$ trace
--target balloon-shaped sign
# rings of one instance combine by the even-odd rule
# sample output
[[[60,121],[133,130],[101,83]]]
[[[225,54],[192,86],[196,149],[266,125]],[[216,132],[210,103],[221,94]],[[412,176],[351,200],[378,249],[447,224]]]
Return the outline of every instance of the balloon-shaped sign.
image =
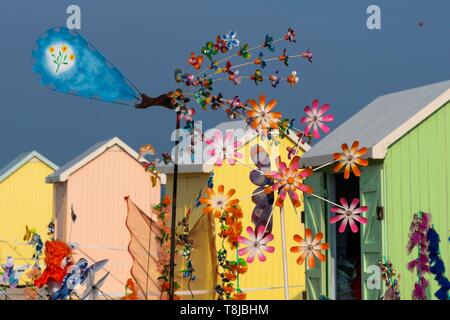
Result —
[[[49,30],[39,38],[33,51],[34,65],[33,70],[40,75],[42,84],[58,92],[94,99],[110,102],[134,105],[140,100],[141,96],[139,92],[105,57],[77,33],[64,27]]]

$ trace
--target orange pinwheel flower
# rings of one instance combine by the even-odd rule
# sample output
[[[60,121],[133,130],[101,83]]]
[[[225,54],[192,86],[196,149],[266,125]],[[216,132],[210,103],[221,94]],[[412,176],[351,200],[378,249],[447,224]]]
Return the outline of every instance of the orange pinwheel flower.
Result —
[[[272,100],[266,105],[266,98],[263,94],[260,98],[259,104],[254,100],[250,99],[248,102],[253,110],[247,111],[247,115],[251,123],[251,127],[256,130],[266,133],[271,129],[277,129],[279,120],[283,115],[279,112],[270,112],[276,106],[277,102],[276,100]]]
[[[333,153],[333,159],[338,161],[338,162],[333,169],[336,174],[339,171],[345,166],[344,171],[344,178],[347,179],[350,177],[350,169],[354,174],[355,176],[359,177],[361,173],[357,165],[364,166],[368,166],[369,161],[360,157],[367,152],[367,148],[363,147],[358,150],[359,142],[355,140],[349,150],[347,143],[342,144],[342,153]]]
[[[211,188],[206,189],[206,192],[209,198],[201,198],[199,203],[206,204],[206,206],[202,211],[207,214],[213,213],[216,218],[219,218],[223,212],[227,212],[232,210],[232,207],[239,203],[239,199],[230,199],[235,193],[235,189],[230,189],[226,195],[224,192],[224,187],[225,186],[221,185],[218,187],[218,191],[217,195]]]
[[[290,247],[290,251],[294,253],[301,253],[297,260],[297,264],[301,265],[305,260],[306,257],[308,260],[308,268],[315,268],[315,261],[314,256],[318,258],[322,262],[326,261],[326,256],[319,251],[326,250],[330,247],[328,243],[320,243],[323,237],[323,232],[318,232],[312,240],[312,231],[308,227],[305,231],[305,240],[299,235],[294,235],[293,239],[300,244],[297,246]]]

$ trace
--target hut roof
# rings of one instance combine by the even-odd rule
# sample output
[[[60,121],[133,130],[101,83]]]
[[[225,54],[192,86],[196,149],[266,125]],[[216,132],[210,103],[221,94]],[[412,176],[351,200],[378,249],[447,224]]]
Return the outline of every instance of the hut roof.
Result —
[[[384,159],[390,146],[436,111],[450,101],[450,80],[402,91],[381,96],[377,98],[326,136],[302,156],[301,164],[308,166],[318,166],[330,161],[333,153],[341,151],[341,143],[350,144],[357,139],[362,146],[368,147],[367,158],[378,159]]]
[[[114,146],[118,146],[122,149],[138,162],[139,154],[119,138],[115,137],[108,140],[102,141],[94,145],[81,154],[65,164],[60,168],[52,174],[47,177],[46,180],[47,183],[65,182],[71,174],[78,170],[96,158],[110,148]]]
[[[18,170],[24,165],[34,158],[39,160],[54,170],[58,170],[58,166],[42,155],[36,151],[32,151],[30,152],[22,153],[9,163],[0,170],[0,183],[7,179],[10,176]]]

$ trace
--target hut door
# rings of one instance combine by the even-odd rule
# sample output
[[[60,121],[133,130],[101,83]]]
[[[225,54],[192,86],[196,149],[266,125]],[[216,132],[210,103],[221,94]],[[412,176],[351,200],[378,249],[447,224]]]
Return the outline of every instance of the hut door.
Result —
[[[381,165],[372,165],[362,169],[360,180],[360,193],[361,205],[369,206],[366,215],[368,222],[367,224],[361,226],[361,253],[362,257],[361,261],[362,275],[362,295],[364,300],[375,300],[379,298],[380,293],[380,289],[369,289],[367,285],[367,279],[374,273],[368,273],[369,267],[372,266],[376,266],[378,261],[381,259],[382,251],[381,222],[377,216],[377,211],[381,204]]]
[[[306,228],[311,228],[313,235],[320,231],[324,233],[326,239],[324,215],[325,215],[323,201],[309,195],[305,194],[304,198],[305,206],[305,222]],[[308,269],[306,266],[306,278],[307,298],[310,300],[318,300],[320,295],[326,295],[326,263],[321,263],[316,261],[316,265],[314,269]],[[306,183],[312,187],[314,191],[314,193],[322,197],[324,196],[324,174],[316,172],[315,174],[307,179]]]

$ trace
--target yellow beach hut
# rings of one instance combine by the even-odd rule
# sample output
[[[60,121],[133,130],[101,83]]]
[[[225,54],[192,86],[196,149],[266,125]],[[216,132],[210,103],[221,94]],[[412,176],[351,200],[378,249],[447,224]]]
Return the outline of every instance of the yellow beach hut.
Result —
[[[233,198],[241,199],[240,204],[244,213],[243,223],[244,229],[242,235],[248,236],[245,230],[247,226],[252,226],[251,218],[254,205],[250,196],[257,187],[249,179],[249,172],[256,167],[250,160],[250,148],[258,144],[268,152],[271,160],[271,168],[275,169],[275,158],[279,155],[283,161],[289,163],[287,147],[297,147],[297,136],[292,132],[284,139],[279,139],[279,144],[266,140],[252,130],[248,130],[247,125],[244,121],[228,121],[218,125],[215,129],[221,131],[223,136],[230,130],[241,130],[247,133],[242,145],[238,150],[243,156],[242,163],[238,163],[232,166],[226,162],[220,166],[215,166],[207,163],[179,164],[178,171],[177,218],[182,217],[187,210],[191,208],[200,191],[206,187],[209,178],[213,172],[214,190],[220,185],[224,185],[226,190],[233,188],[237,191]],[[279,208],[274,206],[272,233],[275,239],[270,244],[276,248],[274,253],[268,254],[266,262],[262,263],[256,259],[249,267],[248,271],[240,278],[240,286],[247,295],[247,299],[306,299],[305,274],[305,267],[296,263],[297,256],[289,252],[289,246],[294,245],[293,234],[304,235],[303,214],[303,205],[295,211],[291,201],[285,201],[284,218],[286,235],[288,284],[288,298],[285,294],[282,247],[280,212]],[[190,286],[194,293],[194,299],[215,299],[214,286],[217,280],[216,261],[208,261],[216,257],[208,251],[214,251],[222,246],[222,239],[216,236],[212,239],[208,239],[208,235],[195,232],[193,249],[191,257],[195,273],[196,280],[191,282]],[[173,183],[173,165],[161,165],[158,169],[167,175],[166,193],[171,196]],[[203,216],[202,207],[194,208],[191,213],[190,226],[195,228]],[[298,149],[298,155],[302,154],[310,148],[307,144],[301,144]],[[215,222],[215,235],[220,231],[220,225]],[[191,298],[188,293],[181,298]],[[303,204],[303,194],[300,198]],[[188,290],[182,285],[182,290]]]
[[[0,170],[0,264],[4,264],[7,256],[13,256],[16,265],[31,264],[34,251],[33,247],[27,244],[23,241],[26,225],[35,229],[37,233],[41,235],[43,241],[47,240],[47,226],[52,221],[53,205],[53,190],[52,186],[45,183],[45,177],[52,173],[59,168],[52,162],[36,151],[32,151],[20,155]]]

